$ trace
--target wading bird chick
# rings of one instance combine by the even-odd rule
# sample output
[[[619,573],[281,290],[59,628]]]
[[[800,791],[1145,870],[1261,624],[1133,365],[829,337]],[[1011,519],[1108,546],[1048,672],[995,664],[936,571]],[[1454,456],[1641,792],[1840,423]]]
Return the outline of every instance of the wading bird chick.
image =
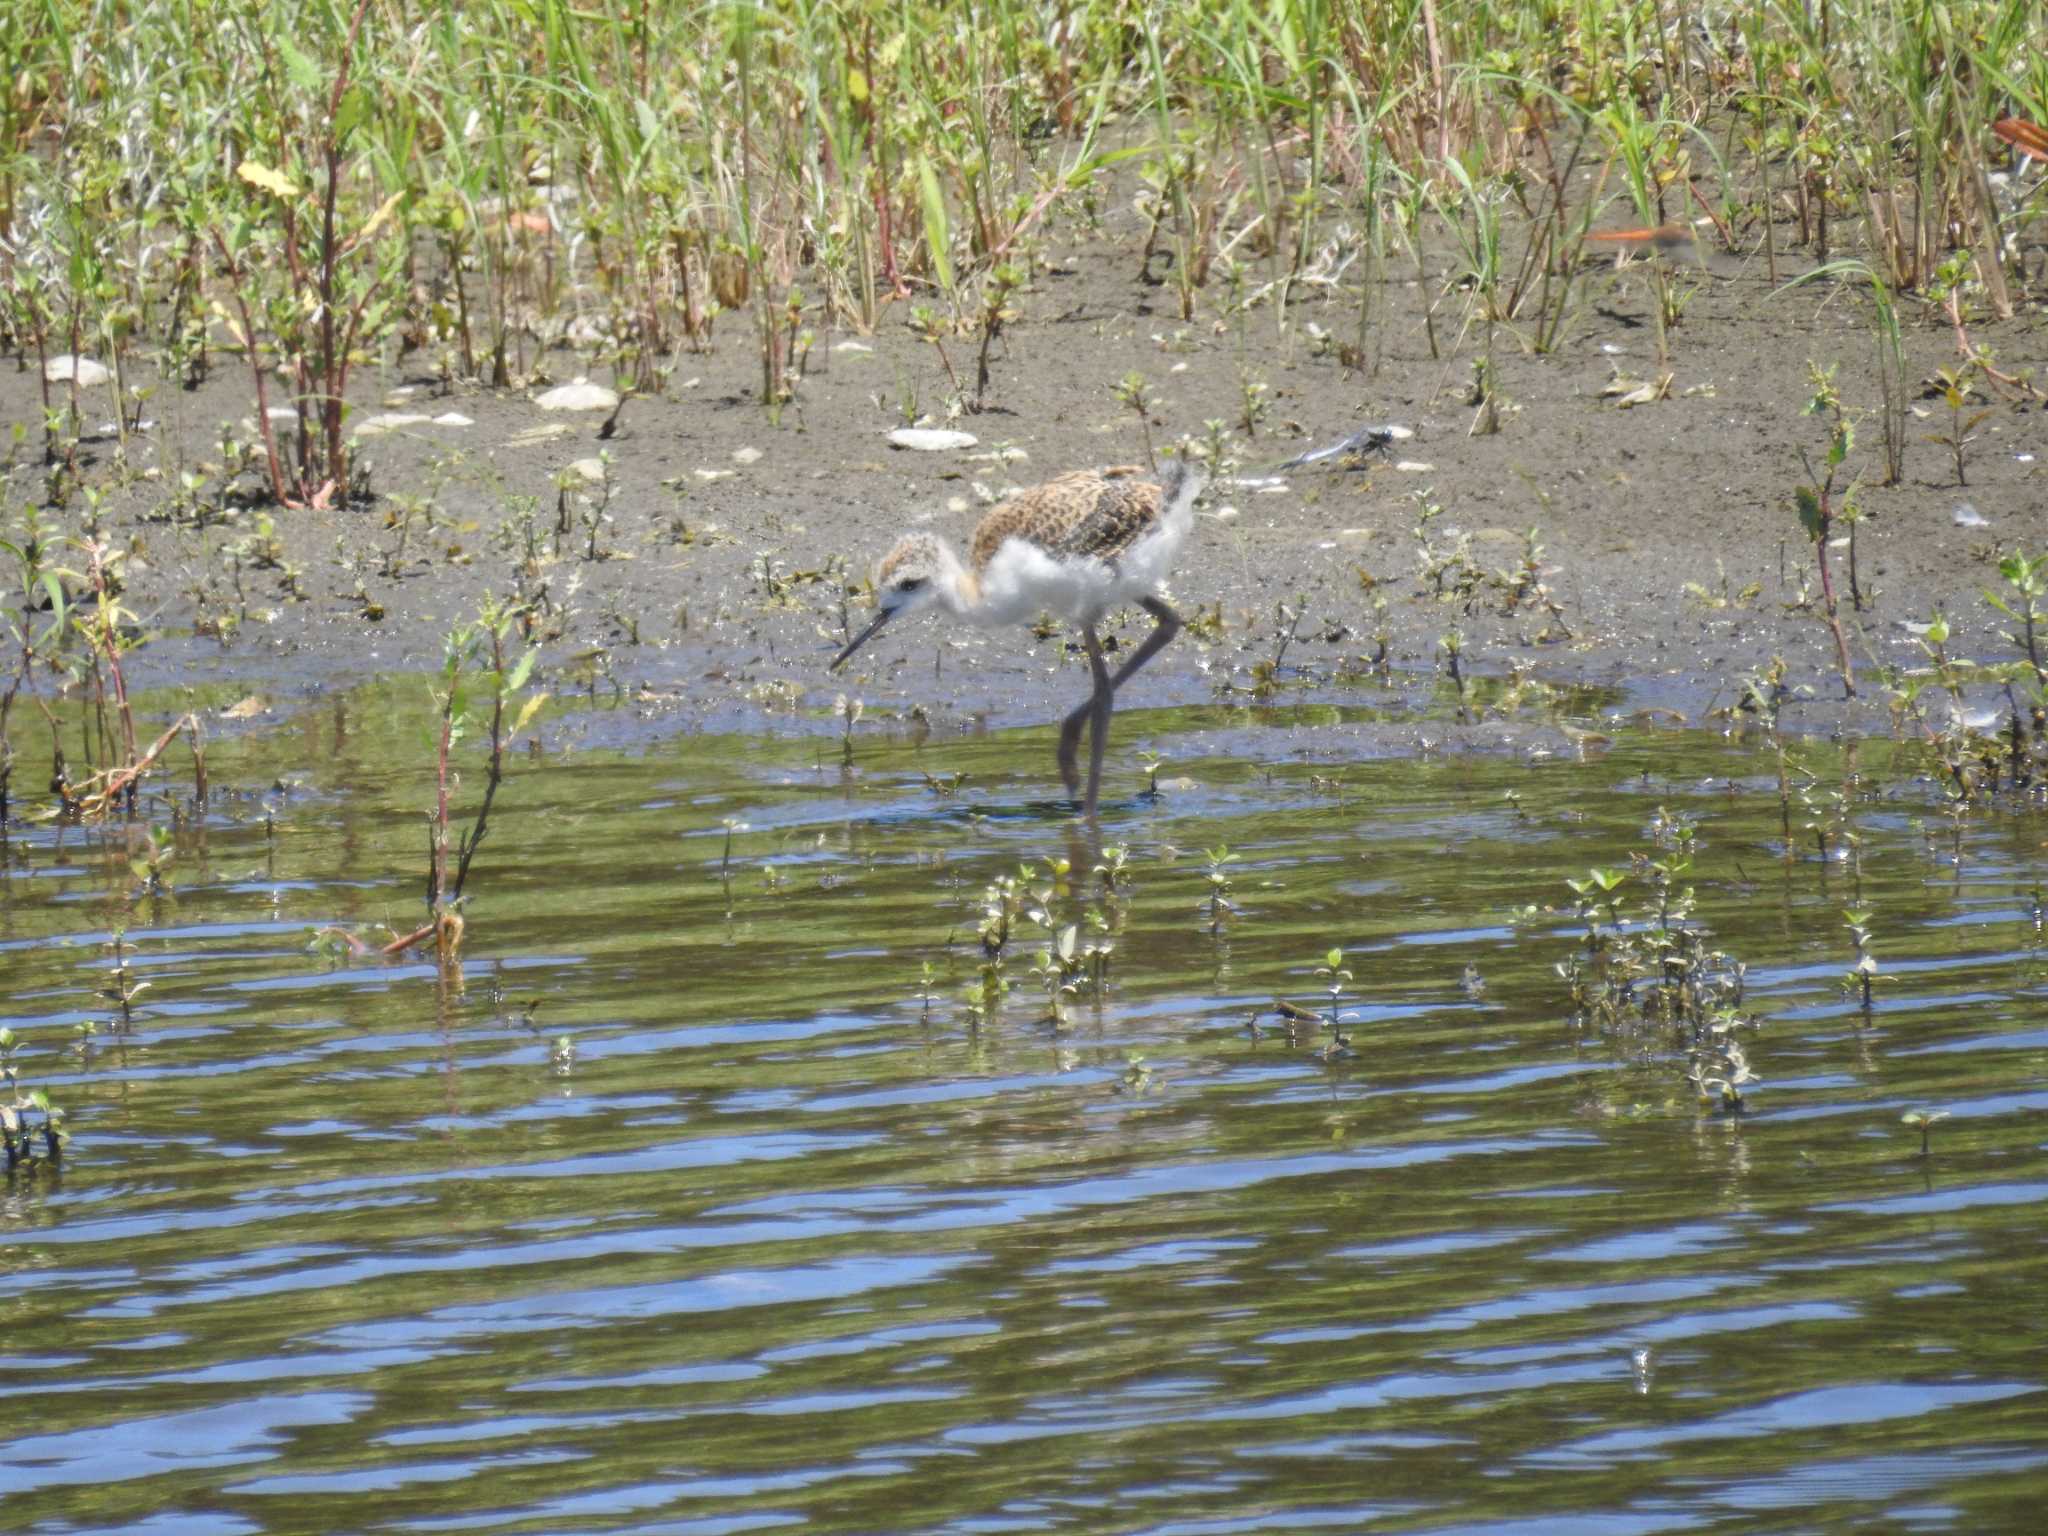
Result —
[[[1155,480],[1134,465],[1072,472],[1022,492],[993,508],[976,527],[965,564],[941,538],[926,532],[907,533],[884,558],[876,573],[878,614],[834,659],[835,670],[893,619],[935,605],[966,621],[988,626],[1024,623],[1048,609],[1079,628],[1094,680],[1090,699],[1064,718],[1058,749],[1059,771],[1070,795],[1081,787],[1075,758],[1083,725],[1091,730],[1084,813],[1094,816],[1115,691],[1175,637],[1182,622],[1157,593],[1192,525],[1193,505],[1204,484],[1203,472],[1187,458],[1174,458]],[[1154,618],[1157,626],[1113,674],[1107,666],[1096,629],[1106,612],[1124,602],[1135,602]]]

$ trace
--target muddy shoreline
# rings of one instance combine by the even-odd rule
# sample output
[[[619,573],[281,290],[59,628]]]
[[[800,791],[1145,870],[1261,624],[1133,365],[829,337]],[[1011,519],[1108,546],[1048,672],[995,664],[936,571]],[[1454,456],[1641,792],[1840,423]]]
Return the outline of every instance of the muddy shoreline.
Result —
[[[1195,624],[1136,684],[1125,708],[1231,700],[1369,700],[1379,659],[1413,692],[1442,687],[1445,633],[1456,629],[1467,674],[1594,688],[1619,708],[1668,708],[1689,719],[1736,700],[1743,675],[1783,657],[1796,724],[1883,729],[1888,715],[1871,664],[1917,658],[1908,623],[1946,612],[1955,654],[2008,660],[2007,622],[1982,600],[2003,550],[2041,550],[2047,415],[2030,404],[1989,395],[1959,489],[1938,400],[1915,397],[1902,484],[1882,488],[1872,336],[1862,299],[1845,289],[1774,287],[1757,259],[1676,268],[1692,292],[1660,369],[1646,265],[1603,261],[1584,275],[1579,318],[1558,350],[1538,357],[1497,335],[1498,431],[1472,434],[1472,360],[1478,340],[1455,290],[1434,305],[1435,359],[1424,320],[1445,261],[1427,260],[1428,285],[1394,270],[1378,288],[1373,368],[1347,367],[1327,338],[1356,334],[1355,302],[1307,298],[1230,321],[1178,322],[1172,289],[1139,280],[1133,229],[1055,251],[1017,301],[1020,313],[995,347],[988,409],[934,422],[974,434],[976,447],[939,454],[892,449],[886,435],[950,393],[938,355],[892,308],[875,336],[824,333],[779,424],[751,397],[759,370],[740,316],[727,316],[708,353],[683,352],[665,396],[629,399],[609,441],[596,436],[606,415],[543,412],[526,390],[442,389],[405,366],[359,370],[354,426],[390,412],[420,418],[365,439],[375,502],[325,510],[246,507],[202,522],[170,511],[179,476],[217,474],[223,432],[253,442],[251,380],[229,355],[200,390],[157,389],[127,450],[136,474],[106,494],[103,527],[131,551],[127,598],[152,636],[126,663],[133,688],[233,684],[286,702],[307,692],[439,663],[446,632],[490,593],[545,589],[543,672],[551,689],[630,699],[650,736],[683,728],[832,729],[835,700],[859,697],[871,722],[915,716],[937,727],[1043,723],[1086,687],[1069,637],[907,623],[838,678],[825,668],[861,605],[847,590],[902,528],[931,527],[959,541],[1002,491],[1079,465],[1142,461],[1147,444],[1115,385],[1134,370],[1149,382],[1156,448],[1221,422],[1235,457],[1257,467],[1385,420],[1415,433],[1368,467],[1296,472],[1281,489],[1212,488],[1170,595]],[[1825,426],[1805,413],[1811,363],[1833,366],[1860,435],[1845,470],[1864,482],[1856,555],[1867,611],[1844,614],[1865,686],[1845,705],[1818,599],[1792,493],[1825,450]],[[2041,354],[2038,314],[1972,329],[2012,369]],[[1908,378],[1916,384],[1955,360],[1952,332],[1929,321],[1908,328]],[[119,443],[91,426],[112,416],[104,390],[85,395],[87,484],[109,485]],[[0,421],[41,429],[35,378],[0,374]],[[1548,604],[1510,594],[1534,527]],[[1623,409],[1605,389],[1666,372],[1669,397]],[[5,484],[17,504],[39,498],[44,472],[22,449]],[[565,349],[546,357],[549,379],[603,373]],[[948,360],[971,379],[973,344],[960,340]],[[1133,643],[1148,621],[1132,613],[1119,628]],[[1244,432],[1248,388],[1264,415]],[[1415,533],[1424,500],[1442,511]]]

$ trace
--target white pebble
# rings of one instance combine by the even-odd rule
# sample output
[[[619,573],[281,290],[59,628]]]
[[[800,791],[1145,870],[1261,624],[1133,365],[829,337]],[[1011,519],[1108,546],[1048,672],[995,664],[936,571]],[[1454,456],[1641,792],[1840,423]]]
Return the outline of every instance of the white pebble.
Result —
[[[91,387],[105,384],[111,379],[111,373],[104,365],[89,357],[61,354],[47,359],[44,371],[46,380],[53,383],[75,381],[82,387]]]
[[[613,410],[619,403],[619,394],[608,388],[592,383],[585,378],[579,378],[571,383],[558,386],[545,392],[537,398],[535,403],[544,410],[580,411]]]
[[[358,438],[372,437],[409,426],[429,424],[432,419],[421,413],[395,412],[384,412],[364,419],[355,428],[354,435]]]
[[[948,429],[898,428],[888,433],[888,441],[896,447],[929,452],[965,449],[976,446],[979,440],[971,434]]]

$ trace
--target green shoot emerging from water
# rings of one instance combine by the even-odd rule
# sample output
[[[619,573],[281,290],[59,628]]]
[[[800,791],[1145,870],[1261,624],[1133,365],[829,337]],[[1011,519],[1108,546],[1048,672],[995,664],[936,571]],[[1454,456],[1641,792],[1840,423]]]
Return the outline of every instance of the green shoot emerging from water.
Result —
[[[33,1158],[39,1141],[45,1160],[56,1162],[69,1135],[60,1128],[65,1111],[52,1105],[43,1089],[22,1093],[17,1055],[19,1042],[12,1028],[0,1025],[0,1143],[4,1143],[6,1167],[11,1170]],[[31,1113],[41,1115],[40,1125],[31,1121]]]
[[[1950,1112],[1914,1110],[1901,1115],[1901,1123],[1919,1130],[1921,1140],[1920,1155],[1923,1160],[1930,1156],[1930,1135],[1933,1124],[1950,1117]]]
[[[1314,973],[1318,979],[1323,981],[1330,998],[1328,1017],[1329,1024],[1334,1029],[1341,1021],[1341,1000],[1344,988],[1353,978],[1353,972],[1342,967],[1343,951],[1337,946],[1327,951],[1322,964],[1316,967]]]

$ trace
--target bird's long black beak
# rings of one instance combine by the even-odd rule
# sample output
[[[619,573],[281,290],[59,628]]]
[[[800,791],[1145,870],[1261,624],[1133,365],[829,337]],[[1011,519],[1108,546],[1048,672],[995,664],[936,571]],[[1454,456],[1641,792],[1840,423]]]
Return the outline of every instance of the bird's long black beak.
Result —
[[[883,627],[892,615],[892,610],[885,608],[878,612],[875,618],[835,657],[828,670],[835,671]]]

